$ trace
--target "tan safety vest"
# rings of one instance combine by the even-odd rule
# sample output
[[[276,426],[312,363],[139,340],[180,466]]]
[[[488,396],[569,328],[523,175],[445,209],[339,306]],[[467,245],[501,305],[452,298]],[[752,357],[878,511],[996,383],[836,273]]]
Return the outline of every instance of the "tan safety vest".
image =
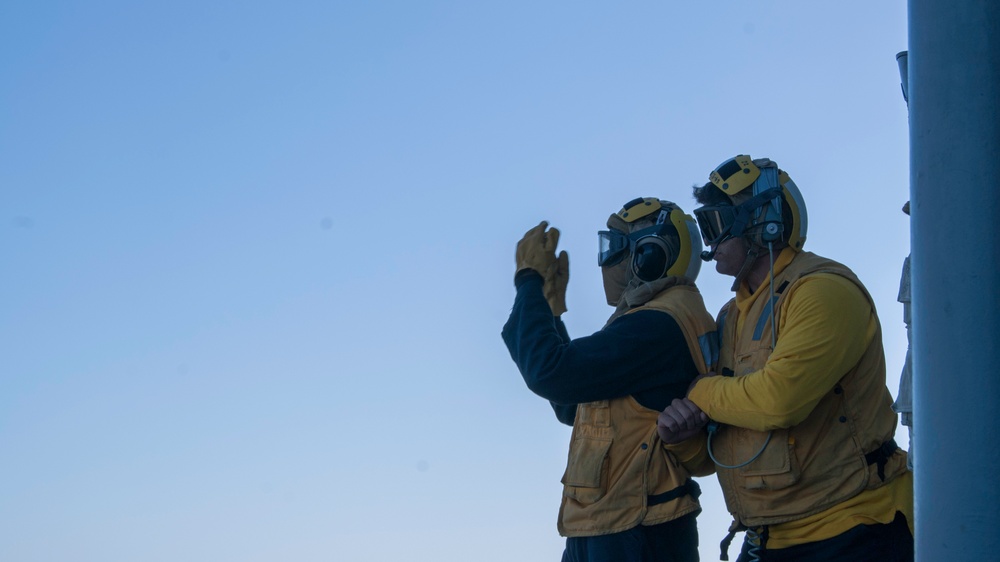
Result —
[[[639,525],[651,525],[668,521],[699,510],[697,486],[673,456],[662,446],[656,431],[658,411],[645,408],[629,395],[619,398],[578,405],[573,430],[566,471],[563,477],[564,490],[558,525],[560,534],[568,537],[601,535],[624,531]],[[692,286],[678,285],[665,290],[643,305],[628,312],[653,309],[669,313],[680,326],[697,369],[703,374],[713,362],[717,351],[715,323],[705,309],[700,293]]]
[[[802,423],[787,429],[774,430],[769,443],[758,458],[746,466],[734,469],[718,468],[717,473],[729,510],[739,522],[749,527],[787,522],[823,511],[865,490],[878,488],[905,471],[905,454],[894,447],[893,439],[897,420],[891,408],[892,400],[885,383],[885,365],[880,325],[872,341],[860,359],[821,400]],[[720,345],[719,374],[743,376],[763,368],[771,352],[771,298],[764,293],[753,303],[737,334],[739,312],[734,299],[720,313]],[[872,298],[853,272],[843,265],[807,252],[798,254],[774,279],[775,318],[779,318],[787,296],[794,292],[796,282],[804,276],[819,273],[832,273],[846,278],[858,286],[874,309]],[[711,442],[715,457],[722,463],[736,466],[759,452],[769,433],[723,425]]]

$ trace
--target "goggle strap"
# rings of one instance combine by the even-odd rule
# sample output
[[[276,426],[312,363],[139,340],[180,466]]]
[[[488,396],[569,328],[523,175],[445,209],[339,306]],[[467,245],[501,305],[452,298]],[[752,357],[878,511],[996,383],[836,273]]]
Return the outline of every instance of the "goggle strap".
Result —
[[[752,197],[738,206],[739,211],[730,231],[732,236],[741,236],[746,228],[753,211],[759,208],[781,194],[781,187],[775,187],[764,191]]]

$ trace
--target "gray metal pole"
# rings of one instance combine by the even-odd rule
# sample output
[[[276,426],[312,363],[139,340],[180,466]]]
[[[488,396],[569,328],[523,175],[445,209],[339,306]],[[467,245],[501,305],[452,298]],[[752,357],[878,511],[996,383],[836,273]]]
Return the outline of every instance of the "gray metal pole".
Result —
[[[909,54],[908,59],[910,143],[913,331],[916,545],[918,562],[998,560],[1000,554],[1000,298],[1000,41],[1000,0],[909,0]]]

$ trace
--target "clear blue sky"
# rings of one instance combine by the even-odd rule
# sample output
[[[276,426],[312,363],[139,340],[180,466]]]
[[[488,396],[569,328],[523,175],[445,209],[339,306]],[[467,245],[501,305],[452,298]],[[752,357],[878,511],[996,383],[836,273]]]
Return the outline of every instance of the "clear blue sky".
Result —
[[[724,159],[739,153],[771,157],[792,175],[805,196],[810,220],[807,248],[852,265],[875,296],[884,327],[890,387],[895,393],[906,341],[895,291],[909,242],[907,218],[898,210],[908,197],[907,119],[894,56],[906,47],[905,1],[523,2],[58,2],[41,0],[0,4],[0,559],[13,562],[238,561],[552,561],[562,552],[555,524],[569,434],[543,400],[527,391],[498,334],[513,302],[514,244],[525,230],[545,218],[560,230],[572,264],[566,321],[573,336],[597,331],[608,315],[596,261],[596,230],[630,198],[655,195],[693,208],[689,189]],[[714,560],[729,522],[714,478],[703,479],[702,559]],[[707,266],[698,282],[713,313],[729,298],[729,283]]]

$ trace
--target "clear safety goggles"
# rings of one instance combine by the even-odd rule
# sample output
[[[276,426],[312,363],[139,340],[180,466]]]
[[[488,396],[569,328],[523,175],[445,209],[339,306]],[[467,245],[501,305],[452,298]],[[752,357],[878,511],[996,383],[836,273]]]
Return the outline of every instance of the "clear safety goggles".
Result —
[[[599,267],[609,267],[620,263],[625,256],[634,249],[636,244],[640,239],[650,236],[656,236],[664,234],[669,230],[669,225],[661,224],[636,231],[627,235],[620,231],[614,230],[598,231],[599,242],[598,263]]]
[[[739,208],[731,205],[716,205],[701,207],[693,211],[699,226],[705,246],[712,246],[720,243],[729,237],[737,217]]]

